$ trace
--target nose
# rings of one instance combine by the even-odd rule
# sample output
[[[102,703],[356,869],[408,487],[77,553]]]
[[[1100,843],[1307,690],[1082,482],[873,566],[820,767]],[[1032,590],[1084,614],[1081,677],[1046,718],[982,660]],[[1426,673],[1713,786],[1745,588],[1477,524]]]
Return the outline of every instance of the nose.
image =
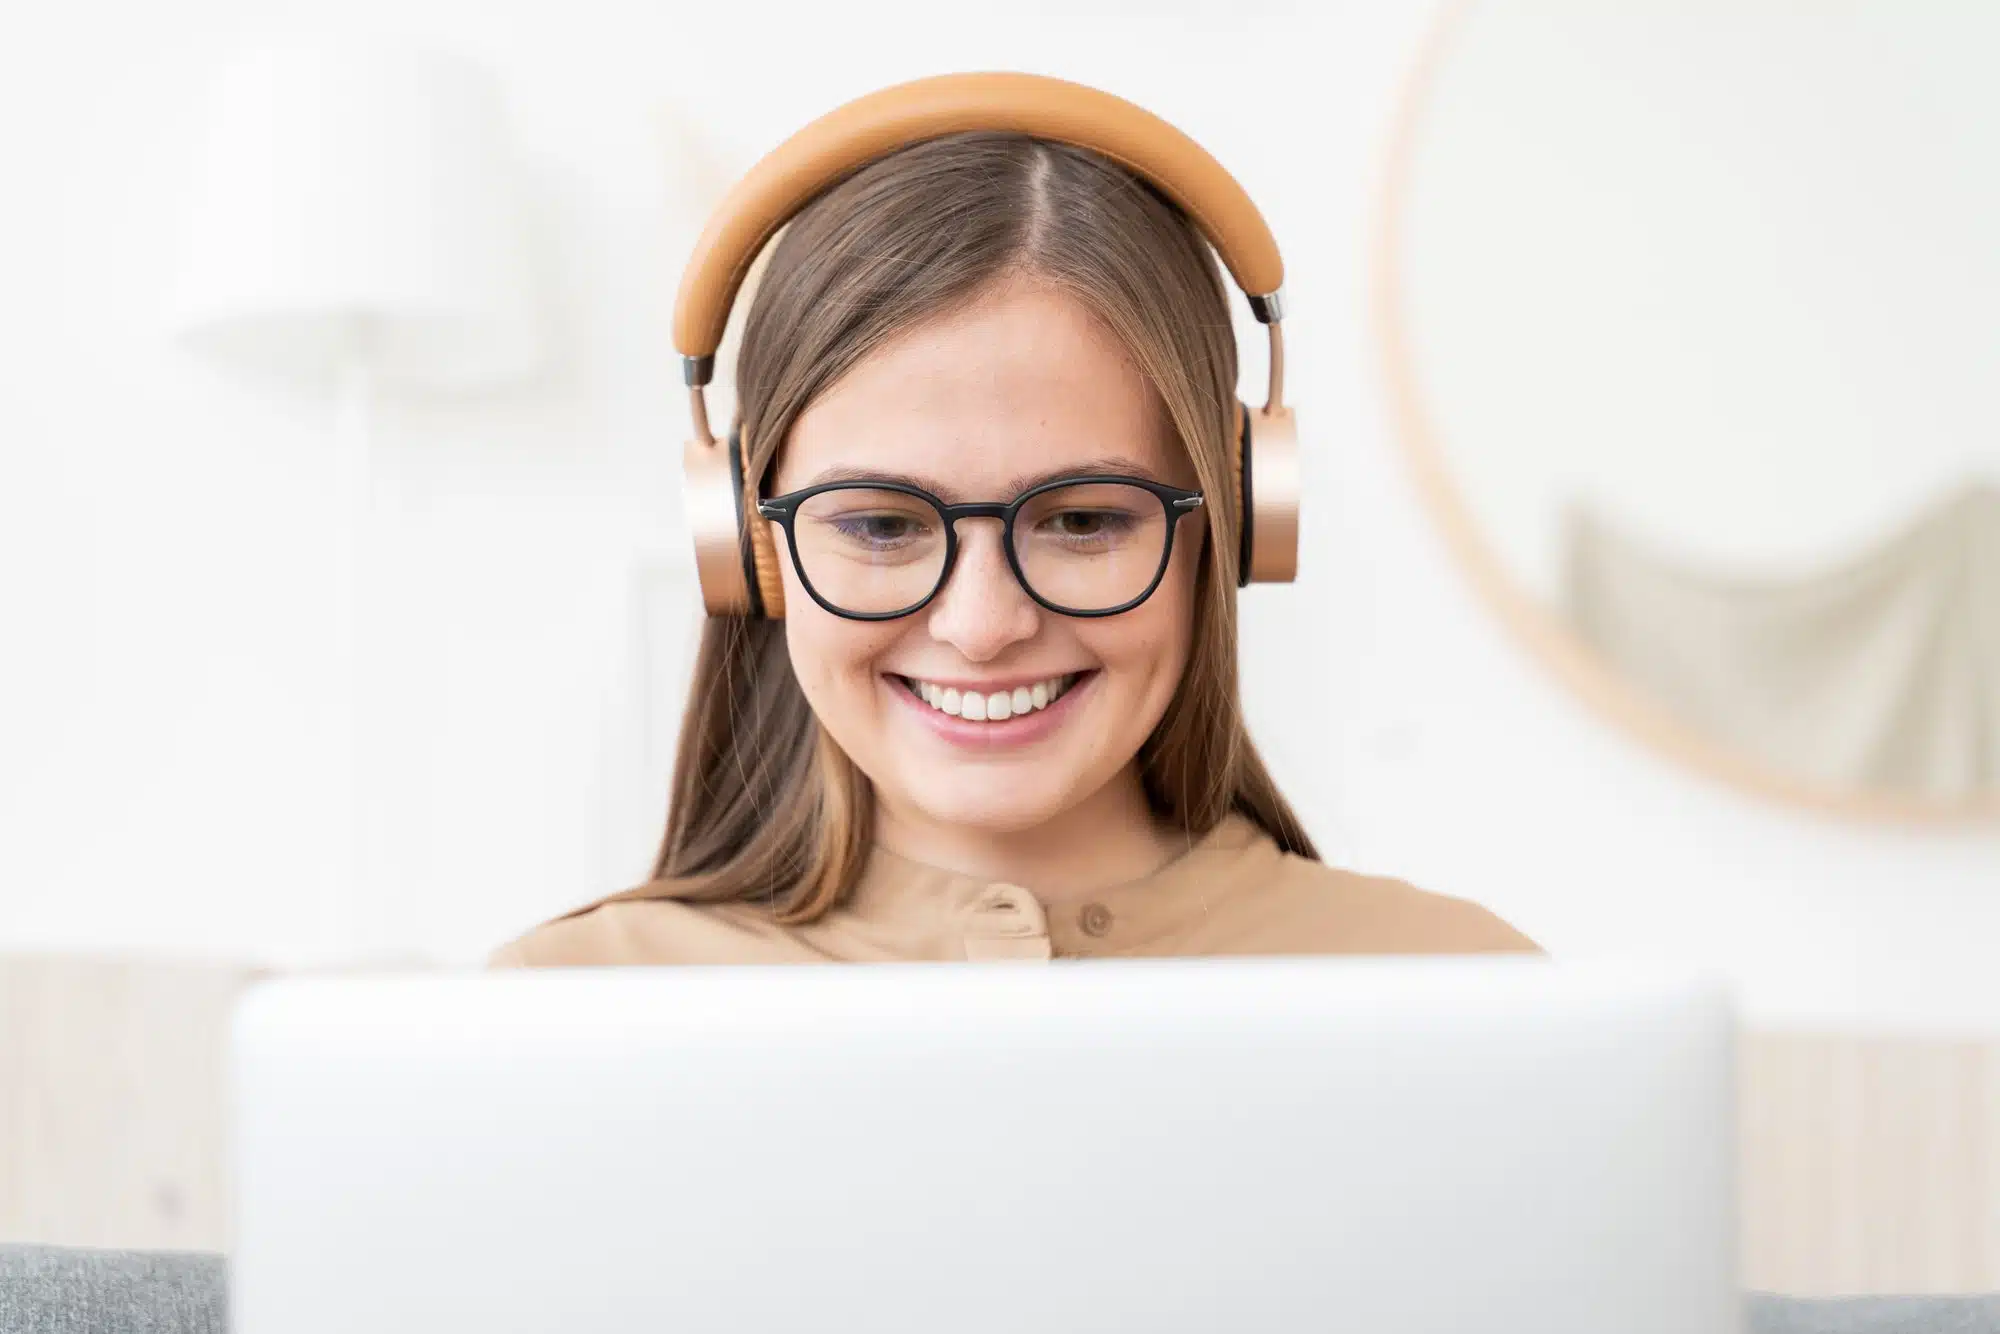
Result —
[[[1039,629],[1041,610],[1021,586],[1006,559],[1000,522],[986,519],[961,519],[957,528],[958,556],[949,578],[927,610],[929,635],[952,646],[970,662],[990,662],[1012,644],[1031,639]]]

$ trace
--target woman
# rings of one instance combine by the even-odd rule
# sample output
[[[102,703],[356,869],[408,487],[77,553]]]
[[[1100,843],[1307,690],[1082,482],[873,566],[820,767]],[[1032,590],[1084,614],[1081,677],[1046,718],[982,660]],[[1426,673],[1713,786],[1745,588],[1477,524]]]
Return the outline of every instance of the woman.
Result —
[[[1224,286],[1211,251],[1181,211],[1127,170],[1091,152],[1013,133],[971,132],[915,143],[852,173],[798,213],[775,247],[744,328],[737,380],[746,459],[782,552],[784,621],[712,617],[703,635],[654,879],[536,929],[494,956],[511,966],[1142,955],[1483,952],[1533,949],[1530,942],[1476,905],[1325,867],[1246,735],[1238,695],[1232,421],[1238,370]],[[946,515],[952,504],[986,504],[980,515]]]

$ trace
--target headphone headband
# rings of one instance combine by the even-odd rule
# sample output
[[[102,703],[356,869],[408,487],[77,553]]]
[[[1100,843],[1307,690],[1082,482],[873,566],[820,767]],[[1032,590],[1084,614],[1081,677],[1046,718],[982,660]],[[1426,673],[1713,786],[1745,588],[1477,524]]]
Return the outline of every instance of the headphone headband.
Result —
[[[1157,116],[1115,95],[1064,80],[1022,73],[994,72],[936,76],[900,84],[853,100],[809,124],[760,160],[724,198],[696,245],[678,290],[673,333],[691,385],[704,384],[739,289],[754,259],[777,230],[825,189],[861,166],[916,142],[977,130],[1013,131],[1097,152],[1151,183],[1182,209],[1213,247],[1262,322],[1280,320],[1283,265],[1274,237],[1251,198],[1222,165],[1190,137]]]

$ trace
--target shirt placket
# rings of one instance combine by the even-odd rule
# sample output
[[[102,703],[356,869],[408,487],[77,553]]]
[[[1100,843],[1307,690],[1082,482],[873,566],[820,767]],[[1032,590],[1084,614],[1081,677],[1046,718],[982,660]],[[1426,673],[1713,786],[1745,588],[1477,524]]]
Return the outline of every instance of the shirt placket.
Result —
[[[975,961],[999,960],[1046,961],[1053,956],[1046,915],[1039,901],[1027,889],[1007,884],[988,885],[966,915],[964,930],[965,957]]]

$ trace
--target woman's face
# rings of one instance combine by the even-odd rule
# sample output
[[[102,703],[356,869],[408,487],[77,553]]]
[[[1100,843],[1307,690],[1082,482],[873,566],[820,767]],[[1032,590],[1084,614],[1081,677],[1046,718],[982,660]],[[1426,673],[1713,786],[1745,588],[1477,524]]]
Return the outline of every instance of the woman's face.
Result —
[[[1052,613],[1029,597],[1007,563],[999,520],[960,519],[957,558],[948,581],[927,606],[901,619],[866,623],[834,616],[807,595],[781,530],[789,653],[802,690],[825,728],[874,784],[878,800],[897,816],[999,833],[1031,829],[1087,800],[1129,769],[1178,687],[1190,650],[1195,579],[1204,529],[1198,510],[1177,522],[1169,567],[1149,598],[1134,609],[1098,619]],[[1196,485],[1190,463],[1172,439],[1159,399],[1112,333],[1075,300],[1042,285],[1018,282],[1000,287],[970,307],[908,331],[857,365],[797,418],[766,493],[783,494],[836,478],[890,479],[914,484],[950,503],[1009,502],[1033,484],[1069,473],[1128,473],[1188,489]],[[893,565],[913,529],[908,518],[867,514],[856,492],[848,503],[796,520],[804,543],[812,526],[849,561]],[[1081,510],[1047,515],[1034,524],[1072,562],[1106,531],[1104,516]],[[1016,528],[1017,547],[1029,540],[1026,517]]]

